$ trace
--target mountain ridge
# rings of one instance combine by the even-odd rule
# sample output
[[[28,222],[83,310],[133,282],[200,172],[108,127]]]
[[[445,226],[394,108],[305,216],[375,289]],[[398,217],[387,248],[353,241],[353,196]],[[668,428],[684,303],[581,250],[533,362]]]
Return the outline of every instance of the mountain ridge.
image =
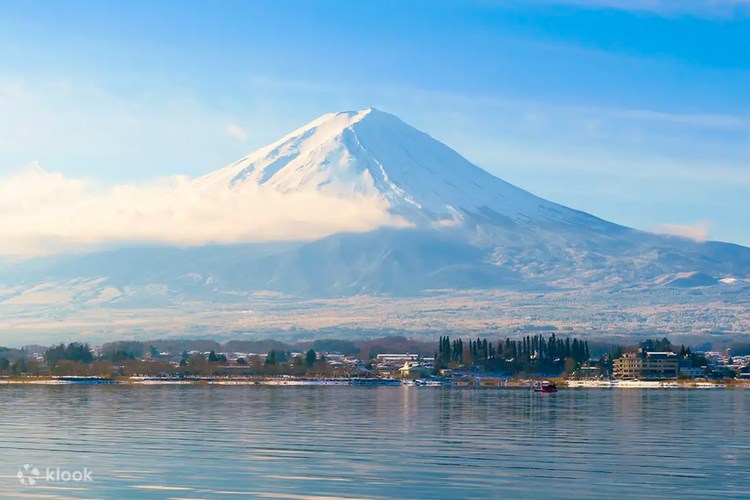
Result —
[[[0,312],[51,318],[90,314],[99,310],[122,311],[165,311],[191,304],[222,310],[285,297],[308,301],[363,296],[409,299],[448,291],[466,299],[478,291],[498,290],[525,298],[520,307],[528,306],[529,294],[536,294],[535,307],[556,309],[546,298],[569,294],[585,296],[592,317],[619,310],[623,301],[635,301],[648,311],[650,300],[665,308],[687,301],[698,310],[718,300],[729,309],[750,306],[750,248],[719,242],[700,242],[636,230],[543,199],[487,173],[438,141],[386,113],[369,108],[361,111],[327,114],[227,166],[192,181],[208,198],[235,190],[272,190],[275,194],[311,193],[310,200],[340,197],[352,202],[382,204],[392,218],[386,223],[362,232],[340,232],[308,240],[256,243],[210,244],[179,247],[172,245],[134,245],[85,253],[34,259],[26,263],[0,265]],[[628,317],[647,318],[661,313],[656,307],[650,312],[627,312]],[[286,312],[300,321],[301,310]],[[473,311],[459,310],[456,314],[464,318]],[[719,318],[710,328],[722,328]],[[220,318],[214,326],[224,328]]]

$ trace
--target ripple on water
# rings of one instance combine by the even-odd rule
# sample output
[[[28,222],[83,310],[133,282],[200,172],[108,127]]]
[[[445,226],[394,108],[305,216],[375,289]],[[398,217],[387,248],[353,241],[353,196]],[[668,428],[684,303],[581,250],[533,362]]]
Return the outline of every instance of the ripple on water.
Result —
[[[749,491],[750,431],[745,424],[750,404],[746,391],[632,390],[567,390],[550,397],[514,390],[393,387],[136,386],[2,386],[0,413],[0,498],[224,498],[241,497],[301,499],[538,497],[591,498],[603,495],[637,497],[737,497]],[[74,470],[91,468],[94,482],[71,484],[38,482],[34,487],[20,485],[16,476],[19,465],[28,464]]]

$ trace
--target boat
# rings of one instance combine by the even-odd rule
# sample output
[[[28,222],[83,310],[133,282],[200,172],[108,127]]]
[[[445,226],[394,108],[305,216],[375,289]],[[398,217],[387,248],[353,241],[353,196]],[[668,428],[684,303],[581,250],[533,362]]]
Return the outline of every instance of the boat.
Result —
[[[558,390],[556,385],[554,382],[546,381],[538,381],[533,383],[533,391],[541,393],[556,393]]]
[[[442,381],[437,380],[423,379],[418,379],[414,382],[416,386],[425,387],[438,387],[443,385]]]

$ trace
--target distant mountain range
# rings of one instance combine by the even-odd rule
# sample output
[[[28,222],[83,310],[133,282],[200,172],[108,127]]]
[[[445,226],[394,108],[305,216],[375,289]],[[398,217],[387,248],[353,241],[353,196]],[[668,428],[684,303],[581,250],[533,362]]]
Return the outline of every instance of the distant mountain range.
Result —
[[[274,293],[302,299],[343,297],[366,294],[392,297],[423,296],[434,291],[501,290],[505,292],[537,293],[543,305],[545,293],[601,290],[602,294],[633,293],[644,295],[669,290],[700,290],[704,295],[719,294],[723,302],[750,295],[750,248],[727,243],[702,242],[638,231],[547,201],[501,180],[469,162],[447,146],[389,114],[371,108],[360,111],[328,114],[226,167],[194,180],[195,189],[215,196],[250,185],[258,191],[328,197],[384,207],[386,217],[368,231],[335,234],[316,240],[205,246],[181,248],[149,244],[80,254],[46,257],[0,267],[0,312],[5,304],[18,314],[50,315],[50,309],[23,308],[25,294],[66,289],[56,308],[68,321],[75,317],[75,308],[169,308],[175,301],[241,305],[251,294]],[[168,321],[155,329],[169,334]]]

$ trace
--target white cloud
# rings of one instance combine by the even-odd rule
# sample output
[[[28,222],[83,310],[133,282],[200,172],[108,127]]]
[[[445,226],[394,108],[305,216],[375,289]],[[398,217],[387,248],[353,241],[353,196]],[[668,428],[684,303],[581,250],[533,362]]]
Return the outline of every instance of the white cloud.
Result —
[[[353,232],[370,230],[383,225],[402,225],[389,214],[385,204],[374,199],[340,199],[309,193],[283,194],[246,185],[231,189],[201,190],[187,177],[170,177],[143,184],[126,184],[104,188],[83,180],[70,178],[32,166],[20,173],[0,179],[0,254],[22,256],[81,250],[115,243],[152,242],[182,245],[313,239],[344,231]]]
[[[736,215],[746,212],[750,172],[747,161],[750,144],[750,118],[745,114],[700,113],[685,114],[663,109],[638,109],[563,104],[552,101],[444,92],[404,86],[360,85],[354,91],[342,82],[334,86],[267,78],[249,82],[248,98],[220,106],[182,91],[127,94],[86,81],[13,78],[0,75],[0,177],[35,158],[65,173],[67,182],[86,176],[108,183],[151,179],[174,172],[196,176],[275,140],[323,112],[372,106],[394,113],[452,147],[483,168],[538,195],[643,230],[673,216],[662,200],[682,206],[687,220],[696,220],[711,212],[713,237],[747,244],[748,222]],[[229,136],[225,128],[241,116],[246,142]],[[104,191],[91,183],[84,183],[87,190]],[[631,210],[636,203],[648,208]]]
[[[244,129],[237,125],[232,123],[230,123],[225,126],[225,130],[226,134],[238,140],[243,141],[247,139],[247,133]]]
[[[681,237],[691,239],[697,241],[705,241],[709,239],[711,223],[704,221],[700,221],[692,225],[668,224],[662,224],[655,227],[654,231],[658,233]]]

